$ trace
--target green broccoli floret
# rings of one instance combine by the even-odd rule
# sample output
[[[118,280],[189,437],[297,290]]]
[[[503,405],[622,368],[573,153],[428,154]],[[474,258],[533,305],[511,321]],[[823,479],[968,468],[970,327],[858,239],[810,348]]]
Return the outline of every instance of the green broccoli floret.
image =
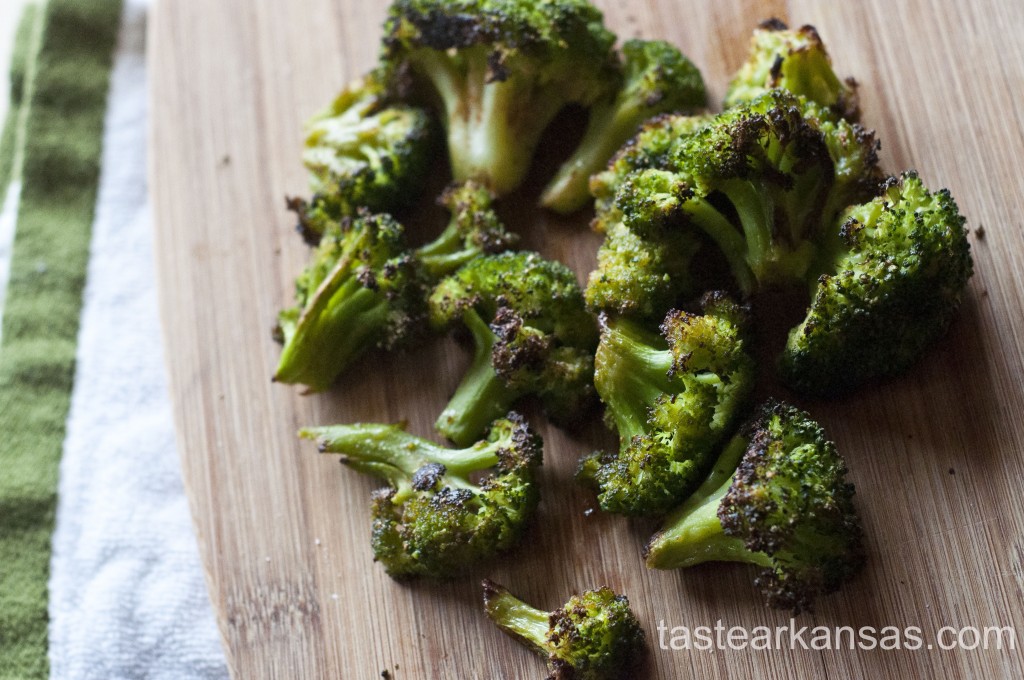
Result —
[[[591,110],[587,128],[576,150],[559,169],[542,194],[540,204],[559,213],[567,214],[582,208],[589,197],[588,185],[590,177],[604,168],[617,149],[634,135],[642,122],[664,112],[692,110],[706,105],[705,87],[699,70],[674,46],[664,41],[632,39],[622,45],[623,67],[623,83],[614,97],[595,103]]]
[[[570,103],[590,105],[615,85],[614,35],[604,28],[602,13],[585,0],[396,0],[392,3],[386,24],[382,62],[391,66],[408,65],[415,77],[430,84],[439,97],[448,136],[449,155],[455,180],[476,179],[485,183],[500,196],[518,187],[527,171],[540,135],[561,108]]]
[[[629,606],[628,599],[606,587],[574,595],[561,607],[552,612],[540,611],[517,599],[503,587],[486,579],[483,584],[485,612],[499,628],[545,657],[551,674],[547,680],[622,680],[634,677],[647,652],[644,632]]]
[[[432,119],[425,110],[390,101],[385,72],[379,69],[349,84],[335,99],[330,107],[307,122],[307,137],[303,160],[309,171],[313,197],[309,202],[296,198],[289,199],[288,205],[298,216],[300,233],[312,244],[317,244],[327,225],[354,214],[361,206],[373,212],[391,212],[412,202],[422,188],[436,140]]]
[[[748,59],[740,68],[731,82],[723,105],[728,108],[754,100],[773,88],[783,89],[803,97],[833,111],[838,115],[849,120],[857,120],[859,113],[856,81],[851,78],[841,81],[832,69],[831,60],[814,26],[807,25],[795,30],[789,30],[786,24],[777,19],[771,19],[762,23],[753,33]]]
[[[450,185],[438,200],[439,204],[445,206],[451,214],[450,222],[443,232],[432,242],[417,250],[417,256],[429,278],[434,282],[456,271],[471,260],[481,255],[499,253],[513,248],[518,242],[518,236],[506,230],[493,209],[494,196],[485,186],[472,180]]]
[[[782,90],[774,90],[750,103],[730,109],[693,133],[681,139],[661,166],[642,170],[626,177],[617,189],[616,204],[627,227],[647,238],[658,238],[658,234],[690,226],[703,230],[722,250],[743,293],[781,284],[803,283],[817,254],[816,246],[840,209],[874,194],[878,187],[877,146],[873,134],[842,119],[833,119],[814,104]]]
[[[342,462],[355,470],[387,481],[390,486],[373,494],[372,545],[374,555],[392,577],[425,576],[444,579],[512,547],[518,541],[539,500],[534,470],[542,463],[542,441],[518,414],[511,413],[494,422],[486,439],[462,450],[449,449],[407,433],[401,425],[363,424],[341,425],[303,429],[299,436],[317,441],[321,453],[343,453]],[[480,473],[494,467],[495,472],[479,482],[474,481]]]
[[[791,331],[781,362],[782,376],[791,386],[806,394],[829,395],[842,392],[871,379],[896,375],[910,366],[948,327],[963,297],[973,266],[963,218],[947,189],[931,194],[914,172],[887,181],[881,197],[851,208],[838,219],[833,240],[816,274],[811,306],[804,321]]]
[[[642,124],[634,136],[615,153],[604,170],[591,176],[588,187],[595,200],[595,211],[597,216],[593,225],[596,231],[607,232],[606,224],[614,224],[621,221],[621,213],[616,210],[615,198],[619,188],[628,176],[639,170],[661,167],[668,162],[668,155],[680,141],[714,119],[711,115],[662,114],[653,117]]]
[[[539,397],[548,415],[556,422],[571,424],[593,400],[593,351],[597,341],[596,321],[585,310],[582,294],[572,271],[560,263],[549,261],[534,252],[502,254],[477,258],[437,285],[428,302],[432,324],[438,329],[460,324],[469,331],[475,346],[471,367],[435,425],[438,431],[461,446],[477,437],[492,419],[508,410],[517,399],[530,393]]]
[[[618,452],[595,453],[581,461],[578,477],[596,489],[602,510],[636,516],[662,515],[672,509],[699,485],[722,438],[731,431],[735,417],[754,385],[754,364],[745,349],[746,310],[721,293],[710,293],[701,302],[703,316],[672,310],[661,326],[661,338],[629,320],[602,317],[601,338],[595,358],[595,387],[607,408],[606,419],[619,435],[620,445]]]
[[[845,481],[847,467],[819,425],[806,413],[784,404],[770,402],[762,407],[757,418],[728,444],[704,484],[669,517],[644,550],[649,568],[668,569],[687,567],[709,561],[744,561],[765,568],[755,581],[770,606],[799,611],[811,610],[817,596],[835,591],[859,572],[865,562],[860,522],[853,505],[854,487]]]
[[[680,230],[656,239],[647,239],[639,236],[619,221],[608,225],[604,240],[597,253],[597,268],[589,276],[585,294],[587,306],[592,312],[604,312],[644,319],[655,319],[674,306],[676,301],[692,294],[692,283],[688,274],[691,262],[701,243],[693,233]]]
[[[362,209],[354,216],[328,226],[310,264],[296,281],[296,305],[280,312],[274,334],[284,347],[273,379],[278,382],[307,385],[312,392],[326,390],[349,364],[369,348],[396,349],[426,326],[425,289],[418,263],[406,248],[403,227],[388,215],[372,215]]]

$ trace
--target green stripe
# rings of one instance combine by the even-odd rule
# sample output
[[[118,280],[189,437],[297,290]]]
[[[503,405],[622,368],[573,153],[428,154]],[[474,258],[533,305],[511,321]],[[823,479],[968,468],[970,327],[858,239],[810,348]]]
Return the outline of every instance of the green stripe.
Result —
[[[15,37],[11,59],[9,107],[0,137],[0,201],[2,201],[10,180],[17,178],[20,167],[20,159],[24,146],[24,131],[28,110],[27,104],[34,68],[29,68],[35,64],[42,32],[42,14],[36,4],[29,4],[23,11]]]
[[[28,111],[21,176],[23,181],[0,344],[0,613],[0,680],[29,680],[47,677],[47,578],[55,511],[58,468],[70,400],[81,302],[99,173],[103,122],[112,54],[120,19],[121,0],[50,0],[43,11],[43,31],[33,78],[29,78]],[[21,73],[33,72],[30,59]]]

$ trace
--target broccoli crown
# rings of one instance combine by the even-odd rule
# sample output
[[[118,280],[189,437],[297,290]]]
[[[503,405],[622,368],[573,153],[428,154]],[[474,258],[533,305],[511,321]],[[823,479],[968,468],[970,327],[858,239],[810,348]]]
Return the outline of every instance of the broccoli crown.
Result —
[[[908,368],[924,349],[944,333],[958,308],[973,267],[963,218],[948,190],[930,193],[915,173],[910,172],[886,182],[882,195],[864,204],[852,207],[837,220],[837,240],[829,261],[823,261],[806,319],[791,331],[781,361],[782,376],[790,385],[804,393],[820,395],[840,393],[873,378],[892,376]]]
[[[371,346],[392,349],[402,346],[425,324],[424,286],[418,264],[406,249],[403,226],[386,214],[373,215],[360,208],[356,215],[331,224],[314,252],[312,261],[296,280],[296,305],[279,313],[275,337],[284,344],[274,379],[279,382],[304,384],[314,391],[326,390],[348,365]]]
[[[513,248],[518,242],[518,236],[506,230],[493,208],[494,195],[486,186],[471,180],[451,184],[438,199],[438,203],[447,208],[451,215],[450,223],[435,240],[417,250],[416,254],[429,278],[435,281],[454,272],[479,255],[499,253]]]
[[[593,226],[597,231],[606,231],[606,225],[621,222],[621,213],[616,210],[615,198],[619,188],[628,176],[640,170],[663,167],[668,161],[668,154],[680,141],[702,127],[714,118],[707,115],[687,115],[666,113],[651,118],[642,124],[634,136],[615,153],[604,170],[592,176],[589,182],[590,193],[595,197],[595,210],[597,217]]]
[[[540,500],[534,477],[542,457],[542,441],[515,412],[493,422],[486,439],[462,450],[448,449],[409,434],[400,425],[356,424],[303,429],[299,436],[317,441],[321,452],[344,454],[341,462],[360,472],[386,480],[390,486],[375,493],[372,500],[373,524],[371,541],[375,557],[392,577],[425,576],[444,579],[514,546]],[[492,467],[496,471],[478,483],[470,478]]]
[[[733,425],[734,418],[753,386],[754,374],[753,362],[745,349],[746,310],[721,293],[711,293],[702,300],[703,316],[674,310],[667,315],[661,328],[662,338],[649,333],[631,320],[602,318],[602,333],[595,360],[595,387],[607,409],[606,418],[619,434],[620,446],[616,453],[596,453],[581,461],[578,477],[595,488],[603,510],[630,515],[661,515],[672,509],[700,483],[710,462],[713,450]]]
[[[664,112],[690,110],[704,106],[706,102],[705,87],[699,70],[674,46],[664,41],[632,39],[623,44],[623,83],[613,98],[595,103],[591,111],[587,129],[576,150],[559,169],[541,196],[541,204],[560,213],[570,213],[583,207],[588,198],[588,184],[590,176],[600,171],[623,143],[630,139],[645,120]]]
[[[817,253],[817,246],[837,210],[872,194],[877,185],[877,146],[873,134],[843,120],[829,118],[820,107],[785,91],[773,90],[753,102],[728,110],[680,141],[670,150],[661,166],[633,172],[620,183],[615,200],[627,227],[650,239],[665,231],[692,225],[704,231],[722,250],[744,292],[749,293],[761,287],[804,281]]]
[[[593,349],[598,339],[594,319],[585,310],[582,294],[571,269],[530,252],[506,253],[476,258],[439,283],[427,302],[432,323],[437,327],[448,327],[461,322],[469,331],[476,347],[472,365],[436,425],[440,432],[459,444],[472,440],[493,416],[494,411],[505,412],[517,398],[530,394],[538,395],[548,415],[557,422],[572,423],[593,400]]]
[[[311,242],[316,242],[328,224],[346,216],[352,216],[360,206],[375,212],[389,212],[406,205],[415,198],[423,184],[436,138],[431,117],[425,110],[401,104],[388,104],[386,77],[379,69],[348,85],[335,99],[329,107],[308,122],[304,162],[309,171],[314,197],[308,202],[294,198],[289,204],[298,216],[300,232]]]
[[[661,569],[691,566],[709,560],[743,561],[765,567],[755,582],[771,606],[799,611],[810,610],[818,595],[833,592],[857,574],[864,564],[861,526],[853,504],[854,486],[845,481],[847,467],[819,425],[807,413],[781,403],[769,402],[730,444],[702,487],[670,516],[662,530],[653,537],[646,550],[648,566]]]
[[[485,609],[489,617],[501,629],[546,657],[551,673],[548,680],[618,680],[632,677],[646,654],[646,643],[643,630],[631,609],[627,598],[605,587],[574,595],[561,607],[552,612],[540,611],[520,601],[501,586],[486,579],[483,583]]]
[[[656,239],[648,239],[639,236],[620,222],[612,222],[607,225],[604,240],[597,253],[597,267],[589,276],[585,294],[587,306],[592,312],[604,312],[644,319],[655,319],[673,306],[677,300],[692,293],[693,289],[688,273],[691,261],[701,245],[695,234],[680,230]]]
[[[833,71],[830,57],[815,28],[809,24],[793,31],[776,18],[762,23],[752,34],[749,57],[735,75],[729,86],[724,103],[726,108],[753,100],[774,88],[786,90],[830,109],[840,116],[855,121],[859,115],[856,83],[851,77],[842,82]]]
[[[569,103],[591,104],[615,84],[614,35],[604,27],[602,13],[585,0],[394,0],[386,22],[382,61],[387,65],[408,64],[416,77],[431,84],[439,97],[447,128],[450,160],[456,180],[475,178],[488,184],[497,194],[504,194],[518,186],[526,172],[541,132],[562,107]]]

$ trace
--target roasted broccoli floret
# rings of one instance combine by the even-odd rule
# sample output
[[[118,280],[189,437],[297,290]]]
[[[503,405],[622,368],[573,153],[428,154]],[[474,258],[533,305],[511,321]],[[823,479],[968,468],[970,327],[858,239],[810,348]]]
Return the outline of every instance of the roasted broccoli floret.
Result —
[[[393,67],[408,65],[416,79],[429,83],[439,97],[448,136],[449,155],[455,180],[477,178],[501,196],[517,187],[527,171],[540,135],[561,108],[570,103],[590,105],[615,85],[614,35],[604,28],[602,13],[585,0],[394,0],[385,27],[383,62]]]
[[[280,312],[274,335],[284,345],[274,379],[279,382],[305,384],[312,391],[326,390],[349,364],[369,348],[395,349],[401,346],[426,326],[425,287],[418,263],[406,246],[403,227],[388,215],[373,215],[360,208],[356,215],[328,225],[308,267],[296,280],[296,305]]]
[[[542,457],[542,441],[518,414],[512,413],[494,422],[486,439],[462,450],[448,449],[408,433],[399,425],[367,424],[341,425],[303,429],[299,436],[317,441],[321,453],[342,453],[342,463],[356,470],[387,481],[390,486],[373,494],[372,545],[374,555],[392,577],[424,576],[442,578],[457,574],[469,566],[509,549],[518,541],[540,498],[534,476]],[[480,473],[494,467],[495,472],[479,482],[474,481]]]
[[[627,177],[640,170],[664,167],[669,161],[669,154],[683,139],[714,119],[711,115],[662,114],[651,118],[641,125],[634,136],[613,155],[606,168],[590,178],[589,189],[595,200],[596,218],[593,227],[600,232],[607,231],[606,225],[621,221],[621,213],[616,209],[615,198],[619,188]]]
[[[512,596],[507,589],[487,579],[483,584],[485,612],[499,628],[545,657],[551,674],[547,680],[622,680],[634,677],[647,652],[644,632],[629,606],[628,599],[606,587],[574,595],[561,607],[552,612],[540,611]]]
[[[461,446],[477,437],[491,420],[508,410],[518,398],[530,394],[538,396],[548,415],[556,422],[571,424],[593,400],[593,351],[597,341],[596,323],[584,308],[582,294],[572,271],[560,263],[549,261],[534,253],[503,253],[475,259],[437,286],[428,301],[432,324],[439,329],[461,324],[470,332],[475,348],[471,367],[435,425],[438,431]]]
[[[728,444],[704,484],[666,519],[663,529],[652,538],[645,551],[648,567],[660,569],[682,568],[708,561],[735,561],[752,563],[764,568],[755,582],[771,606],[798,612],[811,609],[817,596],[835,591],[859,572],[865,561],[860,523],[853,504],[854,486],[845,481],[847,467],[819,425],[806,413],[784,404],[770,402],[762,407],[757,418]]]
[[[949,326],[962,299],[973,266],[963,218],[947,189],[930,194],[913,171],[890,179],[878,199],[852,207],[837,220],[832,239],[813,277],[812,301],[805,320],[791,331],[781,362],[782,376],[791,386],[806,394],[832,395],[872,379],[896,375],[910,366]]]
[[[541,196],[541,205],[560,213],[567,214],[582,208],[589,198],[588,184],[590,176],[603,169],[618,148],[635,134],[641,123],[655,115],[667,112],[692,110],[706,105],[705,87],[699,71],[675,46],[663,41],[632,39],[622,46],[623,81],[614,98],[598,101],[591,109],[587,128],[576,150],[557,172]]]
[[[353,216],[361,206],[373,212],[391,212],[408,204],[415,199],[423,185],[437,136],[430,116],[425,110],[390,101],[385,70],[378,69],[348,85],[327,109],[309,121],[303,160],[309,172],[313,196],[311,200],[289,199],[288,206],[298,215],[300,231],[309,242],[316,244],[327,226],[345,216]]]
[[[851,77],[842,82],[833,70],[830,57],[815,28],[809,24],[792,31],[779,19],[771,19],[762,23],[752,34],[749,56],[731,81],[724,102],[726,108],[756,99],[771,89],[778,88],[806,98],[846,119],[855,120],[859,117],[857,84]]]
[[[657,238],[659,233],[692,226],[704,231],[723,251],[744,294],[769,286],[803,282],[817,254],[816,246],[839,211],[854,202],[874,195],[878,188],[877,147],[873,133],[831,116],[815,105],[785,91],[774,90],[750,103],[730,109],[693,133],[681,139],[660,167],[641,170],[623,179],[615,198],[626,226],[645,238]]]
[[[435,281],[454,272],[474,258],[484,254],[495,254],[511,249],[518,243],[518,236],[506,230],[493,209],[494,195],[483,184],[470,180],[460,183],[454,183],[447,188],[437,202],[449,210],[451,218],[447,227],[434,241],[417,250],[417,255],[430,279]]]
[[[602,317],[601,338],[595,358],[595,387],[606,408],[606,419],[619,435],[620,445],[617,452],[595,453],[581,461],[578,477],[596,489],[602,510],[630,515],[650,516],[666,514],[699,485],[721,440],[731,431],[736,414],[743,405],[754,383],[754,364],[745,349],[746,310],[719,292],[704,296],[701,316],[678,311],[669,312],[661,328],[662,337],[651,333],[630,320]]]

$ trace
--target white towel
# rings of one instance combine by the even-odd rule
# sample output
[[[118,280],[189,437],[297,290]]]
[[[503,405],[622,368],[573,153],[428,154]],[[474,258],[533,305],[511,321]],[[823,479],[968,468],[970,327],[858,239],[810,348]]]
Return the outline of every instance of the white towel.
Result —
[[[181,477],[169,400],[155,290],[151,226],[146,183],[147,93],[144,38],[147,1],[127,1],[114,62],[104,133],[102,167],[79,338],[75,381],[60,476],[58,513],[52,554],[49,609],[51,677],[58,680],[185,679],[225,678],[227,671],[206,588]]]

